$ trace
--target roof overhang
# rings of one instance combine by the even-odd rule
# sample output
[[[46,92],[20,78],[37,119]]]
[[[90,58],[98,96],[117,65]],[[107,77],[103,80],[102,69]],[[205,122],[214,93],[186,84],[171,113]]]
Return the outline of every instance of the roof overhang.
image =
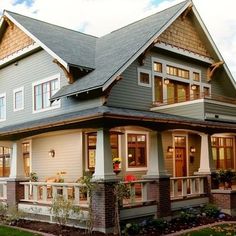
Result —
[[[82,128],[93,128],[106,127],[111,128],[130,125],[140,126],[154,130],[165,131],[163,130],[182,129],[187,129],[211,134],[224,132],[236,133],[236,124],[230,123],[222,123],[218,122],[204,121],[159,113],[155,112],[147,112],[128,109],[114,108],[103,106],[94,108],[56,116],[50,118],[46,118],[12,126],[4,127],[0,129],[0,140],[15,140],[32,136],[38,134],[59,130]]]

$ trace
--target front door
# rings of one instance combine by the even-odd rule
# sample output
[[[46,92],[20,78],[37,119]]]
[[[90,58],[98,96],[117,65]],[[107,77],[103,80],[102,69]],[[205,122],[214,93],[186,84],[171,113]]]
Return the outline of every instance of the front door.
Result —
[[[186,159],[186,149],[183,147],[176,147],[175,150],[175,175],[176,177],[180,177],[187,176]]]

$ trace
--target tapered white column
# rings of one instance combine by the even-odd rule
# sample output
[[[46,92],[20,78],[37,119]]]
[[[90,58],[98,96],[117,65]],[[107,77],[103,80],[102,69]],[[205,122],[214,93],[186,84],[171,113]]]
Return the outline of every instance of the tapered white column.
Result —
[[[115,179],[116,177],[115,173],[113,172],[112,153],[110,142],[110,134],[108,129],[101,129],[97,131],[96,156],[95,169],[95,171],[93,175],[93,179],[100,180],[102,180]]]
[[[200,167],[198,171],[198,174],[209,174],[215,170],[215,168],[213,164],[213,159],[211,143],[211,136],[207,134],[201,134],[201,144],[200,161]]]
[[[25,177],[23,164],[22,149],[22,143],[20,142],[13,142],[11,152],[11,157],[10,172],[10,176],[8,177],[16,179],[19,178],[23,178]]]
[[[162,134],[159,132],[153,131],[151,132],[150,133],[150,143],[149,159],[147,175],[144,177],[153,178],[157,178],[168,175],[167,174],[167,172],[165,168],[164,157],[162,141]]]

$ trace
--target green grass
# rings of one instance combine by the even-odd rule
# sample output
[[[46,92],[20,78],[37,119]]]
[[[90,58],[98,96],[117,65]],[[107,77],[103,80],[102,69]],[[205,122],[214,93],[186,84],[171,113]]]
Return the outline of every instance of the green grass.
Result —
[[[236,224],[221,224],[223,225],[218,225],[210,227],[205,228],[197,231],[193,231],[182,235],[183,236],[236,236]]]
[[[0,226],[0,235],[3,236],[40,236],[40,234],[37,234],[28,232],[21,230],[16,229],[5,226]]]

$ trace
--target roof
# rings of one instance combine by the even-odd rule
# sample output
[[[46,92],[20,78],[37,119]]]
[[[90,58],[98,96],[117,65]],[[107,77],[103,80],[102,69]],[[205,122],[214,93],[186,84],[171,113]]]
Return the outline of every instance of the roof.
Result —
[[[141,122],[143,126],[150,124],[154,125],[155,128],[161,130],[170,129],[176,128],[176,124],[178,124],[178,128],[190,128],[188,129],[204,132],[208,129],[211,129],[214,133],[222,131],[236,132],[236,123],[225,123],[208,121],[204,121],[196,119],[183,117],[174,115],[155,112],[147,111],[142,111],[131,109],[109,107],[107,106],[99,106],[101,107],[92,108],[60,115],[40,119],[24,123],[20,123],[15,125],[7,126],[0,128],[0,140],[2,139],[11,138],[15,139],[18,134],[20,137],[36,134],[45,132],[45,129],[52,130],[56,130],[61,129],[61,125],[68,129],[75,128],[79,128],[78,124],[82,123],[81,128],[85,128],[86,127],[83,122],[91,122],[95,124],[94,120],[103,118],[104,119],[109,119],[109,123],[112,127],[112,120],[114,120],[116,127],[122,126],[124,120],[126,125],[130,122],[130,124],[135,124],[131,122]],[[98,127],[101,123],[97,123]],[[87,127],[91,128],[91,124]]]
[[[70,65],[78,66],[93,69],[95,68],[95,53],[96,37],[65,28],[48,23],[8,11],[5,12],[10,16],[19,24],[24,27],[24,31],[26,31],[36,38],[43,44],[57,55],[63,60]]]
[[[74,83],[61,88],[53,97],[55,99],[62,96],[66,96],[84,92],[94,89],[103,88],[109,80],[113,80],[123,72],[124,67],[129,61],[133,62],[138,57],[149,45],[156,38],[158,33],[160,34],[167,24],[178,17],[186,8],[189,4],[189,1],[184,1],[172,7],[157,13],[120,29],[112,32],[102,37],[97,39],[96,50],[96,57],[95,61],[96,69],[81,79],[78,80]]]

